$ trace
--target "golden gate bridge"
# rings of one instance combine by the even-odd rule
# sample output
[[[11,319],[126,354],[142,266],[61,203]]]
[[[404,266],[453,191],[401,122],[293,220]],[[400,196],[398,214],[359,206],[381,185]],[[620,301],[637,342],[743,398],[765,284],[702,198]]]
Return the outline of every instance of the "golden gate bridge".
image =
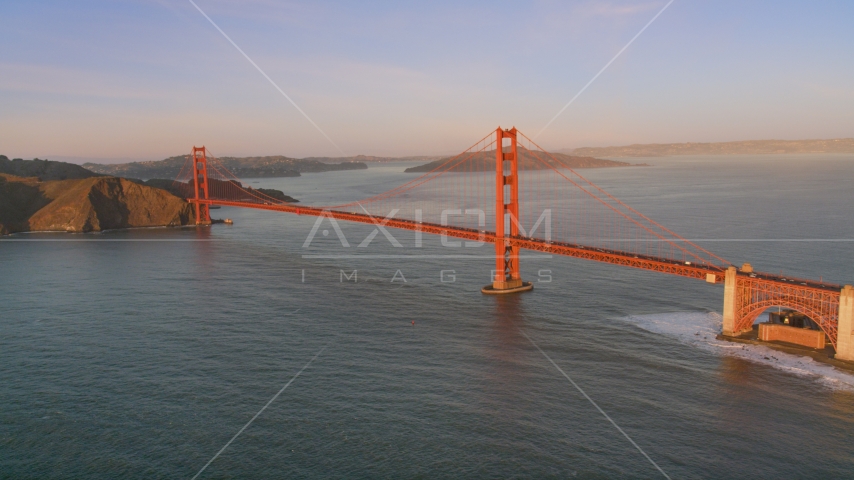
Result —
[[[314,206],[293,205],[245,186],[204,147],[195,147],[174,184],[194,206],[196,224],[211,224],[210,207],[214,205],[249,208],[321,217],[464,239],[467,246],[495,245],[495,267],[492,283],[481,290],[486,294],[505,294],[527,291],[534,287],[521,278],[519,259],[521,249],[590,260],[724,284],[722,334],[734,337],[750,330],[760,314],[772,307],[790,308],[806,315],[817,324],[835,349],[837,359],[854,361],[854,288],[754,271],[748,262],[738,267],[677,234],[639,212],[574,171],[560,157],[549,153],[517,129],[497,128],[464,151],[406,183],[369,198],[340,205]]]

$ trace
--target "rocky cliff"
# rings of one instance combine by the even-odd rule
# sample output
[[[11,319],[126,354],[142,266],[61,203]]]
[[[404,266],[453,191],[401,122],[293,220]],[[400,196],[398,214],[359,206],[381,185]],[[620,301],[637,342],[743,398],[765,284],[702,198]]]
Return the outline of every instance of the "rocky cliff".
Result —
[[[50,231],[89,232],[120,228],[187,225],[195,222],[190,204],[166,191],[133,182],[123,178],[105,177],[40,182],[37,178],[24,178],[0,173],[0,235],[24,231]]]

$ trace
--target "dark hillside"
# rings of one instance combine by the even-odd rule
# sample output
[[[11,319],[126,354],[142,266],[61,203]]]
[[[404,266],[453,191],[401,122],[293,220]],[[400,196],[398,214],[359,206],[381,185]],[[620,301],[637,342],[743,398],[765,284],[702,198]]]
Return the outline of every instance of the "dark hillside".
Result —
[[[367,165],[362,162],[325,163],[311,159],[297,159],[281,156],[268,156],[264,157],[222,157],[217,159],[226,169],[239,178],[299,177],[303,173],[313,173],[333,171],[367,169]],[[150,179],[159,178],[176,178],[189,159],[189,155],[182,155],[159,161],[136,162],[121,164],[105,164],[85,163],[85,167],[102,174],[130,178]]]
[[[77,165],[63,162],[36,159],[30,160],[16,159],[10,160],[4,155],[0,155],[0,173],[3,173],[20,177],[36,177],[42,181],[74,179],[80,179],[103,176]]]

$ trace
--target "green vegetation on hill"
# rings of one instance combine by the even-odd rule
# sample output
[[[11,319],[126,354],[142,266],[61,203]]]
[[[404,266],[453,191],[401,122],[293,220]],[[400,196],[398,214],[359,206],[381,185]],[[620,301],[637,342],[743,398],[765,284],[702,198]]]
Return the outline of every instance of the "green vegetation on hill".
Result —
[[[302,173],[312,173],[334,171],[368,169],[367,164],[359,162],[324,163],[315,159],[297,159],[281,156],[268,156],[266,157],[228,157],[216,158],[222,165],[237,177],[244,178],[297,177]],[[116,176],[145,179],[158,178],[176,178],[189,159],[189,155],[182,155],[158,161],[136,162],[121,164],[105,164],[87,163],[83,166],[98,173]]]
[[[153,187],[162,189],[182,198],[189,198],[194,197],[194,188],[192,184],[173,181],[166,179],[151,179],[140,183]],[[252,194],[253,192],[257,192],[280,201],[291,203],[296,203],[299,201],[285,194],[281,190],[258,188],[254,188],[244,185],[238,181],[230,182]],[[230,183],[213,179],[209,179],[209,185],[214,191],[223,189],[220,184],[225,184]]]
[[[36,158],[32,160],[25,160],[18,158],[10,160],[4,155],[0,155],[0,173],[10,174],[19,177],[36,177],[43,181],[73,179],[79,179],[102,176],[78,165],[62,162],[43,160]]]

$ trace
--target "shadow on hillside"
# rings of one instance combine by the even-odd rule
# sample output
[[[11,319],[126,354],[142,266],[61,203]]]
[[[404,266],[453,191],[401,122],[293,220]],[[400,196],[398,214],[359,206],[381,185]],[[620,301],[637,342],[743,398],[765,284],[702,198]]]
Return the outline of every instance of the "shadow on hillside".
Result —
[[[0,176],[0,231],[5,230],[5,234],[29,230],[29,218],[39,210],[51,202],[43,193],[37,185],[30,183],[9,181],[4,177]]]

